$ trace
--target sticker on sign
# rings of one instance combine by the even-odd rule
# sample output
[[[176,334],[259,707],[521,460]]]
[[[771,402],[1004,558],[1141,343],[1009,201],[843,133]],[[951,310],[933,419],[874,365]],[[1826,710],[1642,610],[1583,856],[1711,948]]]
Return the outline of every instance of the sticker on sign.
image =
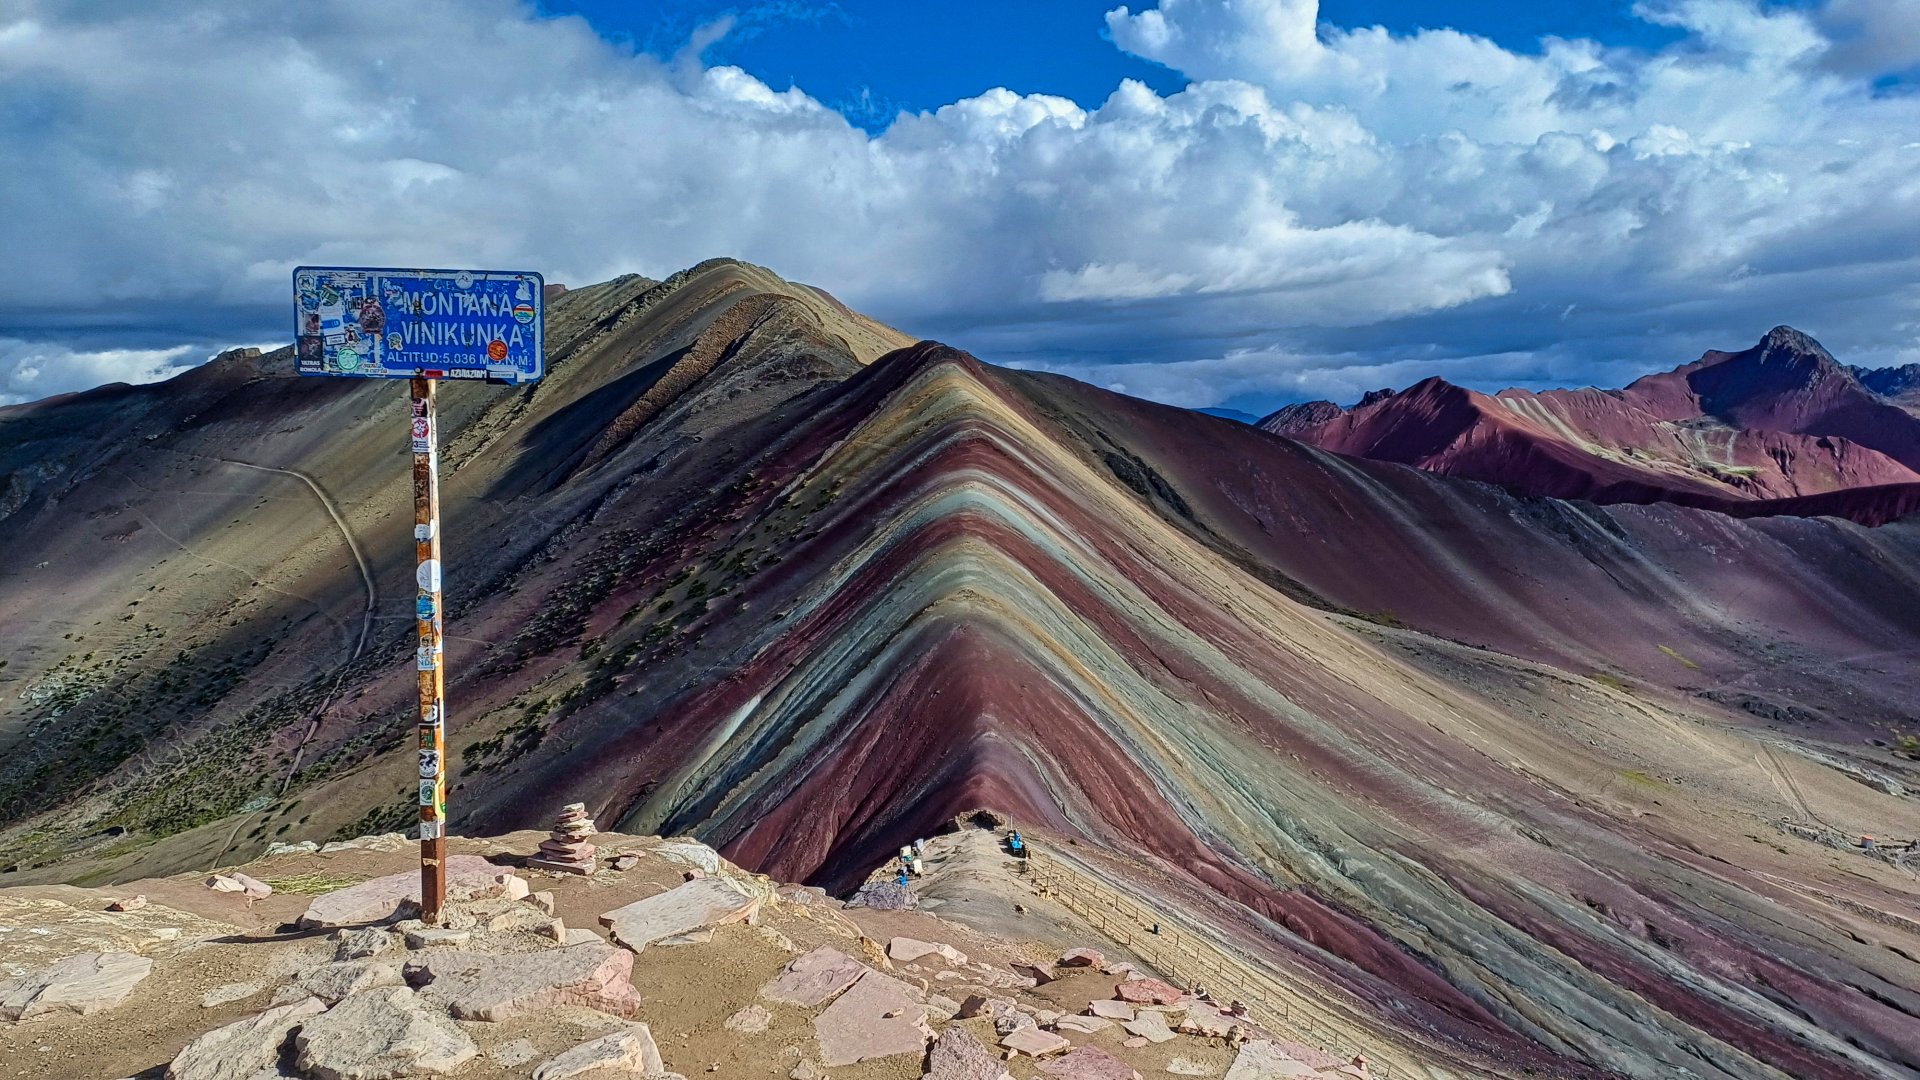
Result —
[[[544,375],[543,277],[535,272],[327,267],[297,267],[293,273],[297,370],[303,375],[391,378],[427,377],[480,379],[517,384],[535,381]]]

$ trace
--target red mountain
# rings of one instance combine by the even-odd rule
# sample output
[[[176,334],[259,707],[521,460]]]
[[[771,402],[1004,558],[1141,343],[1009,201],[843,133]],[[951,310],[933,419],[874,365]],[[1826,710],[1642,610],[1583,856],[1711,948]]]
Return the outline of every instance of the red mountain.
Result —
[[[1336,451],[1499,484],[1521,493],[1611,503],[1670,502],[1716,508],[1744,503],[1743,514],[1805,512],[1784,501],[1775,509],[1756,505],[1857,489],[1920,484],[1920,418],[1884,400],[1808,335],[1782,325],[1743,352],[1710,351],[1695,363],[1640,379],[1622,390],[1503,391],[1491,396],[1430,378],[1402,392],[1376,391],[1348,410],[1323,401],[1289,406],[1260,421],[1263,429]],[[1912,500],[1884,492],[1861,506],[1885,507]],[[1848,500],[1821,499],[1815,505],[1852,517]]]

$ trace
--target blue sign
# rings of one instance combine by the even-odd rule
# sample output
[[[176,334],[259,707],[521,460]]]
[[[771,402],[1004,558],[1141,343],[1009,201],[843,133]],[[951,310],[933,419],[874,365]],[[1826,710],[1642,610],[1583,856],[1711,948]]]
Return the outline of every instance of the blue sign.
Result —
[[[395,378],[427,377],[488,380],[518,384],[543,377],[543,277],[533,272],[319,267],[298,267],[293,274],[296,316],[296,367],[301,375]]]

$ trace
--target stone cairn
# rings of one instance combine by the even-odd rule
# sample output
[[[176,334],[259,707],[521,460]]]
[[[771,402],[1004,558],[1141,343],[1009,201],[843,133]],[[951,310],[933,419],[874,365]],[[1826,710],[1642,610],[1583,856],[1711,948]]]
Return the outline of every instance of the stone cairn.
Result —
[[[591,876],[597,869],[596,847],[586,841],[598,830],[582,803],[573,803],[562,808],[555,826],[546,840],[542,841],[536,854],[528,860],[528,867]]]

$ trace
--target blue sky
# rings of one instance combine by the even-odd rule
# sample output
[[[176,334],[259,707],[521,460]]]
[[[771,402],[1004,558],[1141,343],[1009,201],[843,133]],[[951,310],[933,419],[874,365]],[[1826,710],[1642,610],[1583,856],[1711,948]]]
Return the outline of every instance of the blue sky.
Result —
[[[541,11],[582,16],[608,37],[658,55],[670,55],[684,46],[698,27],[726,17],[735,22],[727,36],[704,51],[708,62],[737,65],[775,88],[798,86],[870,131],[882,131],[900,111],[925,111],[995,87],[1067,97],[1088,108],[1102,102],[1123,78],[1138,79],[1165,94],[1188,82],[1180,73],[1114,48],[1103,15],[1117,5],[1100,0],[984,0],[948,5],[882,0],[838,0],[824,4],[790,0],[757,4],[704,0],[628,3],[617,0],[542,0]],[[1631,4],[1592,0],[1553,3],[1533,0],[1324,0],[1320,18],[1339,26],[1381,26],[1403,34],[1426,28],[1452,28],[1481,35],[1513,50],[1534,51],[1545,36],[1588,37],[1612,45],[1656,48],[1679,39],[1680,32],[1632,17]]]
[[[1263,410],[1306,397],[1341,400],[1437,374],[1471,386],[1617,385],[1791,324],[1817,336],[1843,360],[1869,366],[1920,362],[1920,11],[1916,0],[1561,0],[1136,0],[1128,9],[1074,0],[983,0],[972,4],[551,0],[316,0],[239,6],[216,0],[10,0],[0,13],[0,161],[0,177],[0,404],[116,381],[162,379],[230,344],[273,344],[287,333],[287,271],[297,264],[519,267],[577,284],[633,271],[658,278],[715,255],[742,258],[821,287],[914,335],[942,339],[996,363],[1056,371],[1171,404]]]

